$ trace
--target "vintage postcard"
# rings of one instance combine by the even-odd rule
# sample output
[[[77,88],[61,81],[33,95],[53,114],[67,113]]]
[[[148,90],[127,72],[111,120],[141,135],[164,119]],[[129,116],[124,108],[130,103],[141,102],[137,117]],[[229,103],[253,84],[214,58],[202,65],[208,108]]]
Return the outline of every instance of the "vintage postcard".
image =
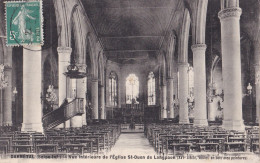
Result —
[[[260,0],[255,0],[0,0],[0,163],[19,162],[155,162],[233,162],[237,163],[260,162],[259,136],[260,102]]]

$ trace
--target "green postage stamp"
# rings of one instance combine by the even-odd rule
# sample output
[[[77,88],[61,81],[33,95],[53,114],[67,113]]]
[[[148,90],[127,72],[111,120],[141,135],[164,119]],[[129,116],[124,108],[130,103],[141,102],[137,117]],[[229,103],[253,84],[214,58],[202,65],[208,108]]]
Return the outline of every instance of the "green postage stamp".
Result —
[[[14,46],[35,45],[43,45],[43,41],[42,16],[42,1],[20,2],[11,1],[13,2],[6,2],[6,11],[5,9],[6,15],[6,30],[7,42],[7,46]]]

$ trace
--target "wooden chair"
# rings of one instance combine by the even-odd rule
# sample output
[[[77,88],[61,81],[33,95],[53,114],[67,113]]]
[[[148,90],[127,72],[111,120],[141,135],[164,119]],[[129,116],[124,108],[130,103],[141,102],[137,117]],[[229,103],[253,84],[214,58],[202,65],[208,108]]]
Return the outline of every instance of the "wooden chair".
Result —
[[[66,152],[67,153],[78,154],[82,155],[85,153],[83,153],[85,145],[83,144],[64,144],[63,147],[65,148]]]
[[[94,139],[84,138],[83,139],[79,139],[75,140],[75,144],[84,144],[85,145],[83,149],[83,154],[85,153],[89,153],[92,154],[93,152],[93,143],[96,141]]]
[[[9,149],[9,141],[7,140],[0,140],[0,151],[3,155],[4,154],[8,153]]]
[[[171,145],[173,148],[172,147],[173,155],[176,155],[177,152],[181,152],[182,154],[185,153],[190,152],[190,146],[193,144],[189,143],[179,143],[175,144],[171,144]],[[168,156],[168,153],[167,154]]]
[[[15,153],[23,152],[28,153],[32,153],[33,149],[33,145],[28,144],[26,145],[12,145],[13,151]]]
[[[258,135],[256,136],[257,135],[253,136],[250,138],[250,150],[251,152],[255,152],[259,151],[259,136]]]
[[[58,144],[37,144],[36,147],[36,153],[57,153],[58,151]]]
[[[199,152],[205,151],[206,152],[217,152],[219,147],[219,143],[197,143],[197,144],[199,148]]]
[[[242,152],[241,151],[245,152],[247,148],[247,144],[244,142],[226,142],[224,143],[225,147],[225,151],[231,151],[233,152],[238,151]]]

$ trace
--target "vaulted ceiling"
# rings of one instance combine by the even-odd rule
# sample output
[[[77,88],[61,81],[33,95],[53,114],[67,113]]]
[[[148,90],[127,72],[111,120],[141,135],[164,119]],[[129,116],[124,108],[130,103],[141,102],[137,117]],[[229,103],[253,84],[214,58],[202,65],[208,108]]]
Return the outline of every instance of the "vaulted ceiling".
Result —
[[[86,12],[103,46],[106,55],[108,59],[121,63],[131,63],[134,61],[141,61],[155,56],[157,51],[159,50],[162,44],[164,36],[169,29],[169,25],[176,9],[178,9],[178,5],[181,0],[82,0]]]
[[[178,31],[178,26],[171,25],[174,23],[181,24],[182,12],[181,12],[185,4],[191,5],[196,2],[193,0],[81,0],[90,21],[93,26],[104,49],[104,51],[108,59],[121,63],[132,63],[137,61],[142,62],[150,58],[155,57],[158,51],[162,46],[163,40],[168,31],[173,29]],[[209,0],[208,4],[208,8],[206,34],[206,44],[214,49],[220,49],[220,21],[218,17],[218,13],[220,10],[220,0]],[[259,0],[240,0],[240,6],[243,11],[241,18],[241,31],[247,33],[253,38],[258,32],[255,27],[255,24],[258,24],[259,15],[257,11],[259,7]],[[255,28],[252,30],[252,25]],[[193,53],[190,50],[189,53]]]

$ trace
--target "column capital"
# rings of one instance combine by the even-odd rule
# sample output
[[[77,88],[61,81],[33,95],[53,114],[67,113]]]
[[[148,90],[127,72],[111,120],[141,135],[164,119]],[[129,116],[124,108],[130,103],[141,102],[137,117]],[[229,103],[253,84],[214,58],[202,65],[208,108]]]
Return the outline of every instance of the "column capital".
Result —
[[[189,66],[188,62],[178,62],[178,66]]]
[[[59,54],[70,53],[72,52],[72,48],[68,47],[58,47],[57,50]]]
[[[207,45],[205,44],[195,44],[191,46],[191,48],[193,52],[197,50],[204,50],[205,51],[207,47]]]
[[[222,20],[228,18],[234,17],[235,18],[240,18],[240,17],[242,13],[242,9],[238,7],[234,7],[232,8],[228,8],[221,10],[218,14],[219,19]]]

